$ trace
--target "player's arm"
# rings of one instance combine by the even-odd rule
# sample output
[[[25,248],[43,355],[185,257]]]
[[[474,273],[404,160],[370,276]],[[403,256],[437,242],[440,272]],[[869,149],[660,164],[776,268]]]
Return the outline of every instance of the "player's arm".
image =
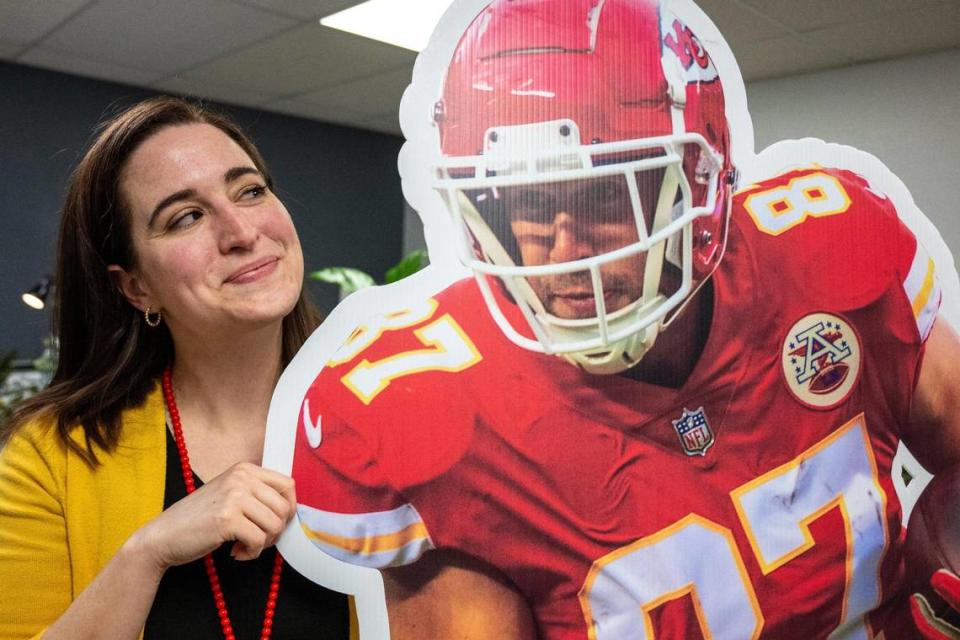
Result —
[[[481,562],[449,552],[435,550],[425,523],[406,496],[396,490],[384,469],[385,457],[398,452],[398,447],[374,447],[358,425],[381,427],[368,413],[348,423],[332,407],[331,392],[318,385],[303,403],[293,471],[297,484],[298,512],[301,526],[316,547],[340,561],[383,570],[392,640],[510,640],[532,640],[536,637],[528,605],[507,580]],[[322,441],[311,444],[309,431],[322,423]],[[406,464],[417,463],[404,458]]]
[[[902,437],[911,452],[924,467],[935,474],[949,467],[960,463],[960,336],[940,317],[932,329],[926,343],[925,353],[912,403],[908,425]],[[935,615],[923,597],[914,594],[911,600],[911,609],[916,625],[924,637],[930,640],[950,640],[960,638],[960,631]],[[931,579],[931,586],[954,608],[960,610],[960,578],[948,571],[941,570]]]
[[[960,337],[941,317],[934,325],[926,342],[925,353],[912,403],[908,424],[903,434],[903,439],[910,451],[925,468],[934,474],[955,464],[960,464]]]
[[[457,553],[435,551],[426,554],[418,561],[410,565],[390,569],[384,572],[391,640],[421,640],[425,638],[442,638],[452,640],[533,640],[537,637],[529,605],[512,585],[495,570],[482,562]]]

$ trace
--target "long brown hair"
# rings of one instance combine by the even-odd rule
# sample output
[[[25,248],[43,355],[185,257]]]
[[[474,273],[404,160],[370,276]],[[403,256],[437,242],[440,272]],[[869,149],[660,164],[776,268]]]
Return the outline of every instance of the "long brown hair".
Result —
[[[165,325],[155,329],[146,328],[142,313],[127,302],[107,273],[107,265],[116,264],[128,270],[137,264],[130,236],[130,216],[119,186],[121,174],[130,156],[148,138],[168,126],[201,123],[218,127],[248,154],[272,191],[274,182],[259,151],[234,122],[204,106],[173,97],[158,97],[138,103],[100,125],[90,146],[73,173],[61,215],[55,276],[56,288],[52,330],[59,340],[59,363],[48,387],[19,406],[0,437],[1,443],[28,420],[40,417],[55,418],[59,438],[92,465],[98,464],[95,448],[111,452],[120,438],[122,411],[142,403],[164,367],[173,360],[173,341]],[[302,293],[294,309],[284,319],[282,357],[285,366],[319,323],[319,314]],[[81,446],[68,436],[75,425],[82,425],[86,446]]]

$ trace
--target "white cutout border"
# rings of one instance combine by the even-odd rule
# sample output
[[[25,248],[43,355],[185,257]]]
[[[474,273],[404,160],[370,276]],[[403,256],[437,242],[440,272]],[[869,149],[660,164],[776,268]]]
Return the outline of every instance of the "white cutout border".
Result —
[[[430,169],[439,159],[439,133],[431,121],[434,104],[440,95],[445,71],[460,37],[475,17],[489,4],[488,0],[458,0],[447,10],[431,37],[429,45],[416,59],[412,82],[403,95],[400,108],[401,127],[407,140],[400,151],[398,162],[404,196],[422,218],[431,264],[425,270],[396,284],[363,290],[346,298],[305,345],[283,373],[274,394],[269,412],[263,465],[286,474],[291,472],[299,411],[303,397],[321,367],[364,319],[390,309],[401,308],[412,298],[423,299],[470,274],[458,261],[450,238],[456,237],[451,221],[439,195],[430,186]],[[728,44],[708,16],[690,0],[665,0],[671,11],[687,23],[709,52],[723,83],[732,143],[732,159],[741,172],[741,187],[779,174],[790,168],[815,164],[854,171],[894,202],[902,219],[915,233],[936,262],[945,300],[941,313],[954,328],[960,328],[960,283],[951,253],[932,223],[921,213],[905,185],[877,157],[851,147],[810,138],[777,142],[759,153],[754,153],[754,135],[742,75]],[[283,555],[299,572],[315,582],[355,597],[361,640],[389,640],[389,631],[382,578],[377,570],[353,566],[334,559],[315,548],[295,521],[291,523],[277,545]],[[917,477],[907,488],[895,471],[894,482],[904,504],[905,518],[929,477],[902,446],[897,459]]]

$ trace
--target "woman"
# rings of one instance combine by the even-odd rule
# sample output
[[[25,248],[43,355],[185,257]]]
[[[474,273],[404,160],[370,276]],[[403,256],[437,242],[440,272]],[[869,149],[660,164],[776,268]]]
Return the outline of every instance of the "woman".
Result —
[[[347,637],[349,625],[346,598],[311,584],[282,563],[272,546],[295,510],[294,482],[259,466],[269,400],[281,370],[317,324],[317,316],[302,294],[303,260],[298,238],[286,209],[273,193],[270,175],[259,152],[232,122],[199,106],[171,97],[141,102],[105,124],[74,172],[62,214],[56,276],[58,287],[54,329],[60,340],[60,362],[49,388],[22,405],[5,432],[0,464],[0,638],[158,638]]]

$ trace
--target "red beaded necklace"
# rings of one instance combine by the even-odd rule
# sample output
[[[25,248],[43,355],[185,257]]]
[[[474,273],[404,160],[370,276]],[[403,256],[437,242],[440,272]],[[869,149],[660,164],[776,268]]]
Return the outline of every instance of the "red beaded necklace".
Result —
[[[182,426],[173,391],[171,370],[168,366],[164,371],[162,383],[165,400],[172,423],[174,437],[179,457],[187,494],[192,493],[196,489],[182,430]],[[219,619],[225,640],[236,640],[212,554],[208,553],[204,558],[205,569],[210,583]],[[273,569],[260,640],[270,640],[278,595],[283,559],[277,551]]]

